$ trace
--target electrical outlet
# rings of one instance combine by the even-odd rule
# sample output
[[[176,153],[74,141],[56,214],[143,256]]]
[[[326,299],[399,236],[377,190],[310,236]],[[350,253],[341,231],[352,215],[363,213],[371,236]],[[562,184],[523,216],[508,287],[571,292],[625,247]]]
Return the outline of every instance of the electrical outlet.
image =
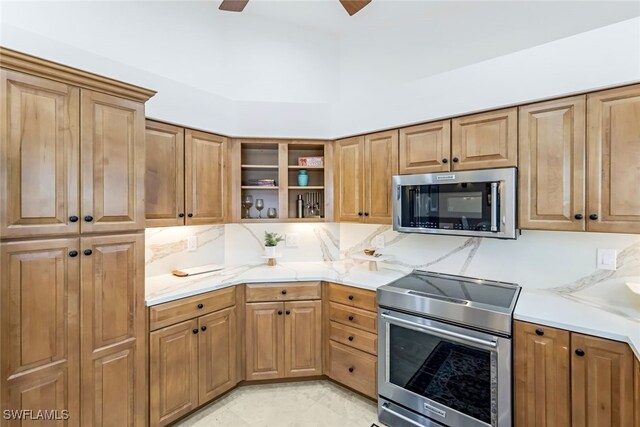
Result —
[[[198,244],[198,240],[197,236],[193,235],[195,236],[189,236],[187,242],[187,251],[189,252],[193,252],[197,250]]]
[[[385,246],[385,240],[384,235],[379,235],[372,239],[372,245],[377,249],[383,249]]]
[[[598,248],[597,251],[597,268],[607,270],[617,270],[617,251],[613,249],[602,249]]]
[[[297,233],[287,233],[285,237],[285,246],[288,247],[298,247],[299,245],[299,234]]]

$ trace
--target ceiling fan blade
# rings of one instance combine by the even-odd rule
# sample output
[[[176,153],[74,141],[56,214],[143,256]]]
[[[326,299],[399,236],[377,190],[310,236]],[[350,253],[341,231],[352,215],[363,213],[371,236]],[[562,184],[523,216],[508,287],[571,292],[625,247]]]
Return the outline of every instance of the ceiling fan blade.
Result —
[[[366,6],[372,1],[370,0],[340,0],[340,2],[351,17],[358,12]]]
[[[249,0],[225,0],[219,5],[219,10],[235,12],[242,12]]]

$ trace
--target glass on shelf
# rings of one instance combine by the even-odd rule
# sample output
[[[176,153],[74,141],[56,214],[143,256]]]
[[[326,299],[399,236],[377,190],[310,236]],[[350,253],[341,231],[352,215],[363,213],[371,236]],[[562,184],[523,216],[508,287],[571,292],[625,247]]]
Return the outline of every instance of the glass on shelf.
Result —
[[[277,218],[277,210],[274,208],[268,208],[267,213],[267,217],[270,218]]]
[[[264,200],[260,198],[258,199],[256,199],[255,207],[258,212],[258,218],[261,219],[261,212],[264,208]]]
[[[250,209],[253,205],[253,196],[249,195],[244,195],[242,198],[242,206],[245,210],[245,214],[244,218],[251,218],[250,213]]]

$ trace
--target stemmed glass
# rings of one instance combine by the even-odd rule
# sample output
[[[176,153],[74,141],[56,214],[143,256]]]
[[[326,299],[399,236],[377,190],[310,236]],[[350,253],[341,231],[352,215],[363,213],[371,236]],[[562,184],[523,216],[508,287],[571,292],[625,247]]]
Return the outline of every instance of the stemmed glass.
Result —
[[[264,203],[263,199],[259,198],[260,199],[256,199],[255,207],[258,212],[258,218],[261,218],[261,212],[264,208]]]
[[[253,205],[253,197],[250,195],[244,195],[242,198],[242,206],[245,210],[245,218],[251,218],[250,215],[250,209]]]

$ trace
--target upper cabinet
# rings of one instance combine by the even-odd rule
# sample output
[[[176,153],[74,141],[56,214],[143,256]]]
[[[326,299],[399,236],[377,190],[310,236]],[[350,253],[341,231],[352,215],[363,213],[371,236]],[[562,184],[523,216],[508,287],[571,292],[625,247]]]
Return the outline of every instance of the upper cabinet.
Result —
[[[369,135],[362,137],[354,137],[336,141],[335,152],[335,164],[334,181],[336,189],[335,194],[335,217],[337,221],[344,221],[387,224],[391,223],[392,213],[392,205],[391,178],[398,173],[398,130],[392,130]]]
[[[106,232],[144,230],[144,104],[138,102],[87,90],[82,90],[81,97],[81,190],[82,198],[81,209],[82,223],[81,228],[83,232]]]
[[[399,142],[399,174],[414,174],[440,172],[446,172],[450,171],[451,121],[446,119],[445,121],[434,122],[400,129]]]
[[[584,213],[585,209],[585,128],[586,100],[584,95],[519,107],[519,226],[524,229],[571,230],[577,231],[585,229]]]
[[[65,84],[8,70],[0,69],[2,97],[0,108],[2,134],[0,138],[0,237],[26,237],[38,235],[53,235],[79,233],[79,201],[78,196],[79,174],[79,121],[80,89]]]
[[[588,196],[587,201],[588,227],[589,231],[640,233],[640,198],[637,187],[640,179],[640,85],[626,87],[587,94],[587,156]]]
[[[464,170],[509,167],[517,167],[517,108],[514,107],[452,119],[452,141],[451,145],[452,165],[452,170]]]
[[[147,120],[146,125],[146,162],[145,185],[146,194],[145,203],[146,226],[150,227],[157,226],[168,226],[183,225],[185,216],[184,207],[184,128]]]
[[[227,138],[212,134],[187,129],[185,133],[185,197],[187,216],[186,225],[206,224],[224,221],[226,205],[225,200],[226,184],[225,180],[226,152]]]

